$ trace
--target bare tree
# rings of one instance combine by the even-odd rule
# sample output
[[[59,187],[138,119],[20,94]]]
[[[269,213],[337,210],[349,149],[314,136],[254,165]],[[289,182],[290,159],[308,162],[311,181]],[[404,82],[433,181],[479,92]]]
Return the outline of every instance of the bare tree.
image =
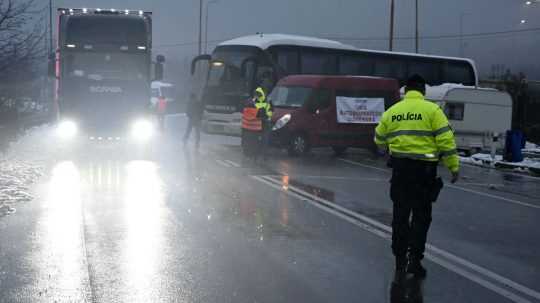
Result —
[[[35,60],[44,58],[45,54],[44,40],[47,32],[43,25],[43,10],[36,9],[36,0],[0,0],[0,72],[6,72],[19,66],[23,66],[27,67],[33,64]]]

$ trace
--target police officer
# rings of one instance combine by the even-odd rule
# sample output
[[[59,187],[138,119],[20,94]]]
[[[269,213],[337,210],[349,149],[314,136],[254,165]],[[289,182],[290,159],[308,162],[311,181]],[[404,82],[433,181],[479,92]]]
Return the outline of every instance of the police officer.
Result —
[[[271,129],[271,120],[273,113],[271,104],[268,102],[265,91],[262,87],[258,87],[255,91],[254,103],[255,107],[259,112],[258,118],[262,120],[263,131],[262,138],[262,153],[265,158],[266,156],[266,151],[269,144],[270,135]]]
[[[390,154],[390,162],[393,169],[391,184],[390,195],[393,202],[392,241],[392,250],[396,260],[396,282],[400,281],[406,273],[411,273],[417,278],[425,278],[427,272],[420,262],[424,258],[425,245],[428,231],[432,218],[432,205],[443,183],[437,177],[437,166],[440,159],[452,174],[451,182],[455,183],[458,179],[459,173],[459,161],[453,132],[445,115],[438,105],[424,99],[425,91],[425,80],[420,76],[416,75],[408,79],[405,89],[405,98],[384,112],[379,124],[376,129],[375,142],[380,148],[388,149]]]

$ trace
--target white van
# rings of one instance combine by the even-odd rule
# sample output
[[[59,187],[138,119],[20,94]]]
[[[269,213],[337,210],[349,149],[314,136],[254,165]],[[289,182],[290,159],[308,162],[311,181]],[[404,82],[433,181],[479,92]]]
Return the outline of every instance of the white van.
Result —
[[[497,150],[504,149],[506,131],[511,129],[512,117],[512,98],[508,93],[488,88],[478,88],[452,84],[442,84],[444,85],[426,88],[426,99],[436,102],[443,108],[455,132],[458,149],[470,153],[474,153],[483,150],[490,150],[493,144],[494,144]],[[497,137],[496,142],[494,143],[494,136]]]
[[[166,99],[167,103],[175,101],[175,89],[173,84],[159,81],[153,81],[151,84],[151,102],[152,106],[156,106],[158,99],[160,96],[164,96]]]

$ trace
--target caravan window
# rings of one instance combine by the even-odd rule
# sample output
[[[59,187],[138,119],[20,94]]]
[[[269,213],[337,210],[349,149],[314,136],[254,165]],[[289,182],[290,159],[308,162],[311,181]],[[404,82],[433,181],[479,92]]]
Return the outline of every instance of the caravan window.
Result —
[[[464,111],[465,103],[460,103],[450,102],[445,104],[445,112],[449,120],[455,120],[460,121],[464,120]]]

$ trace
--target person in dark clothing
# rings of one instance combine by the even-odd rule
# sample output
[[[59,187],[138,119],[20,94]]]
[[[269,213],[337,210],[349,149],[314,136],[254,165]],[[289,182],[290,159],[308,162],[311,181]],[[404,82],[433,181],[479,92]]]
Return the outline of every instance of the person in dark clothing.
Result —
[[[191,94],[190,99],[188,103],[186,112],[188,119],[188,123],[185,134],[183,139],[184,145],[188,143],[193,128],[195,128],[195,145],[198,150],[200,143],[200,129],[203,112],[204,109],[202,103],[197,98],[195,94]]]
[[[451,182],[455,183],[459,177],[459,160],[453,131],[444,113],[438,105],[425,99],[426,84],[422,76],[414,75],[407,82],[405,98],[391,107],[384,113],[379,124],[376,129],[375,142],[382,150],[389,150],[391,158],[390,164],[393,169],[390,192],[390,196],[393,203],[392,238],[392,250],[396,258],[396,268],[395,283],[401,283],[406,272],[412,274],[417,278],[425,278],[427,272],[420,262],[424,257],[425,246],[428,232],[432,218],[432,202],[436,201],[439,192],[443,185],[441,179],[437,177],[437,162],[442,161],[452,174]]]

